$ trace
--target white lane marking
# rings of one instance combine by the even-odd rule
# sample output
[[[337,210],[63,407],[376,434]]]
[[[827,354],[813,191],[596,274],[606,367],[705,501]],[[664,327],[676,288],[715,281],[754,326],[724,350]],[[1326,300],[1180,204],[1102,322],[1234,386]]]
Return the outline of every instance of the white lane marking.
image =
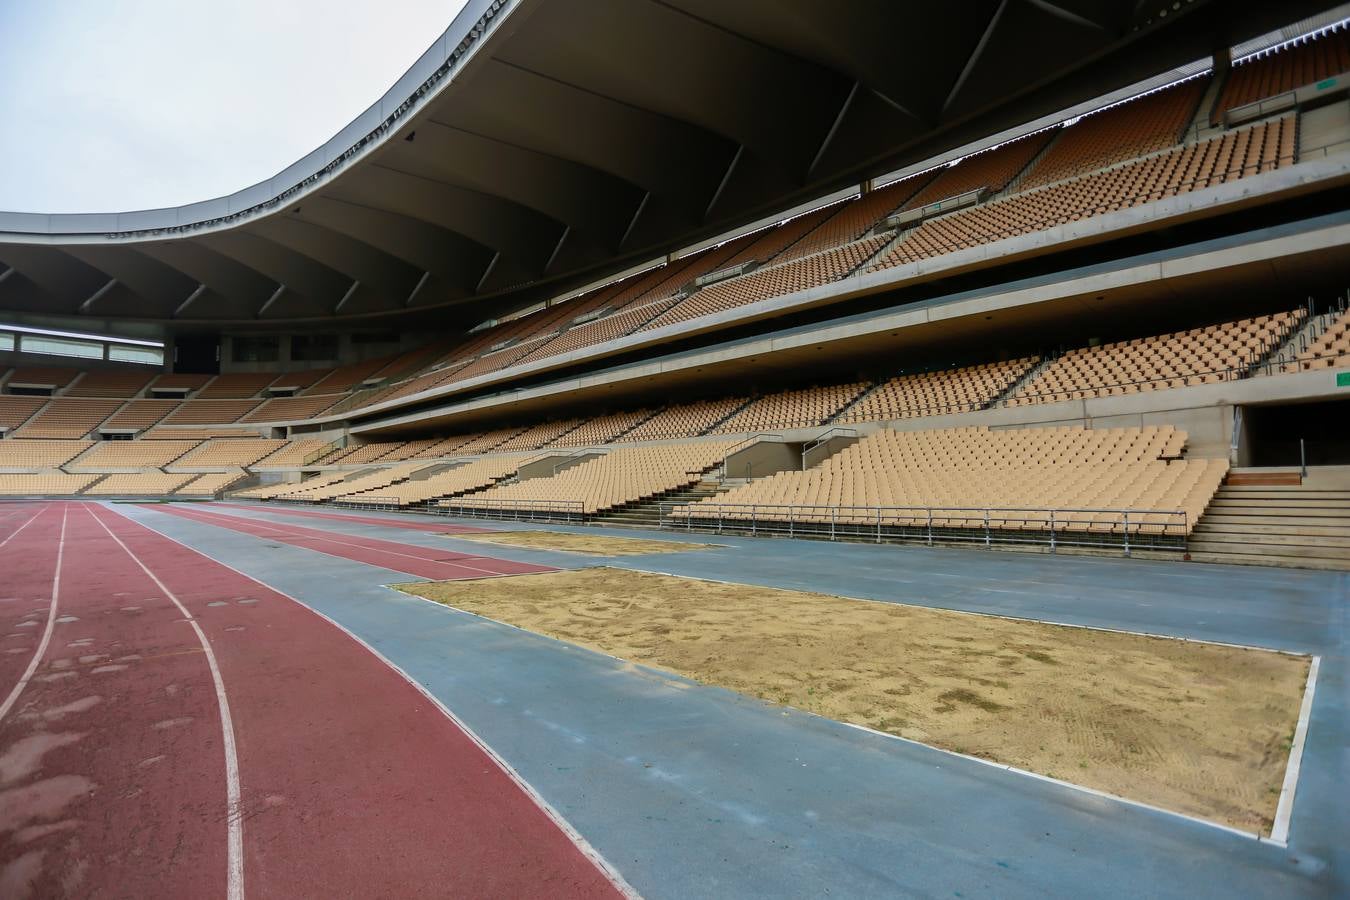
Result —
[[[1271,840],[1283,843],[1288,841],[1295,795],[1310,718],[1321,657],[1314,656],[1310,665],[1305,691],[1287,765],[1286,772],[1271,833]]]
[[[41,508],[37,513],[26,521],[18,528],[2,541],[0,541],[0,548],[4,547],[11,540],[21,532],[39,516],[46,510]]]
[[[248,574],[233,566],[199,551],[180,540],[148,526],[142,525],[165,539],[213,562],[270,591],[288,599],[332,625],[399,675],[438,709],[458,728],[510,779],[610,882],[621,895],[632,900],[640,900],[641,896],[605,858],[544,798],[503,758],[466,723],[454,713],[437,697],[402,668],[340,623],[301,600]],[[118,510],[117,515],[126,515]]]
[[[212,522],[211,517],[234,521],[270,531],[280,536],[295,539],[322,542],[364,550],[368,552],[411,559],[421,562],[467,569],[489,576],[497,576],[517,573],[503,573],[470,565],[459,560],[440,560],[379,548],[374,548],[361,544],[346,542],[325,536],[321,537],[308,535],[299,532],[285,530],[283,526],[270,527],[259,521],[221,514],[211,514],[181,511],[172,511],[175,515],[205,524],[212,524],[218,527],[230,527]],[[379,565],[361,560],[349,560],[356,562],[362,562],[368,565]],[[419,548],[433,553],[438,551],[433,548]],[[398,543],[381,539],[370,539],[390,543]],[[253,533],[254,538],[261,536]],[[251,532],[243,531],[246,535]],[[404,545],[416,547],[418,545]]]
[[[55,571],[46,626],[39,644],[25,671],[8,696],[0,706],[0,722],[12,708],[20,695],[32,678],[49,645],[55,622],[60,590],[60,576],[63,556],[68,508],[62,507],[62,523],[58,546]]]
[[[103,521],[96,513],[89,509],[89,513],[108,534],[177,607],[194,631],[202,648],[212,676],[220,714],[225,760],[227,799],[227,897],[231,900],[240,900],[244,897],[243,854],[243,824],[239,772],[235,737],[231,714],[223,680],[213,649],[198,622],[179,599]]]

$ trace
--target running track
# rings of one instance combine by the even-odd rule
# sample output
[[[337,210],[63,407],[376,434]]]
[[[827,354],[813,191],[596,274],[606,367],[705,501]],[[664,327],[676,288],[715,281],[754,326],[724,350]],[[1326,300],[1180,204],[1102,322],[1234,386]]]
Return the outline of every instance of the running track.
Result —
[[[10,899],[65,896],[286,897],[305,896],[620,896],[622,883],[491,752],[384,661],[330,622],[278,592],[95,503],[57,502],[0,509],[0,697],[0,831],[0,896]]]
[[[384,518],[354,514],[336,513],[305,509],[299,509],[280,503],[272,503],[262,507],[256,505],[248,506],[225,503],[198,503],[196,507],[224,511],[244,509],[261,510],[272,514],[342,521],[360,524],[374,525],[387,528],[451,534],[488,532],[492,529],[434,521],[411,521],[388,517]]]
[[[166,504],[153,507],[158,511],[274,541],[434,580],[456,580],[557,571],[550,567],[372,538],[347,535],[290,524],[279,524],[248,517],[185,508],[183,504]]]

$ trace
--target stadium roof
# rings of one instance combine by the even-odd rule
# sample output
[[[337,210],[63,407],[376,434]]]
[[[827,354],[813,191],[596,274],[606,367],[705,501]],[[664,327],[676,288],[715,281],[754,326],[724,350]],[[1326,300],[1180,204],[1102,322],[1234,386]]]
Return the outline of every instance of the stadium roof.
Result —
[[[1135,83],[1335,5],[1325,0],[1287,0],[1277,4],[1228,0],[966,0],[960,3],[898,3],[891,0],[471,0],[453,24],[381,100],[312,153],[269,180],[229,196],[171,209],[84,215],[0,214],[0,309],[14,319],[68,327],[167,330],[301,323],[464,326],[670,249]],[[454,317],[429,312],[457,304]]]

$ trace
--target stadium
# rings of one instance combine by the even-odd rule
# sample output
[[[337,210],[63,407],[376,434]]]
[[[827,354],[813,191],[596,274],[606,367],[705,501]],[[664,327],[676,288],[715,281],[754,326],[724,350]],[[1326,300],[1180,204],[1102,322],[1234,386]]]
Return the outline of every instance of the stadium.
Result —
[[[1321,0],[976,0],[961,4],[739,0],[471,0],[386,94],[322,145],[263,183],[183,206],[106,213],[0,211],[0,897],[875,897],[1350,897],[1350,575],[1350,7]]]

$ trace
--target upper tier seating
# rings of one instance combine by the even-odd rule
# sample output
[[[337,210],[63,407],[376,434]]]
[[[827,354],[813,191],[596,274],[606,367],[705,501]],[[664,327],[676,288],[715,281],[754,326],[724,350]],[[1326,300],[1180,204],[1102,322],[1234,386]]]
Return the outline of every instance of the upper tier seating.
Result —
[[[1044,130],[965,157],[953,165],[946,166],[920,191],[904,204],[904,209],[915,209],[985,187],[992,192],[1002,191],[1043,149],[1054,135],[1052,130]]]
[[[913,197],[933,177],[930,172],[922,175],[905,178],[831,207],[831,214],[817,227],[787,248],[774,260],[774,264],[804,257],[823,250],[842,246],[861,238],[886,216],[898,209]]]
[[[1285,371],[1291,372],[1325,368],[1341,368],[1350,366],[1350,309],[1333,318],[1323,333],[1305,349],[1298,353],[1295,361],[1285,366]]]
[[[670,406],[656,414],[622,437],[627,441],[661,440],[701,435],[746,403],[746,397],[730,397]]]
[[[1104,167],[1153,153],[1176,145],[1193,117],[1197,106],[1209,82],[1208,78],[1193,78],[1184,82],[1085,116],[1059,132],[1053,144],[1026,175],[1018,187],[1023,190],[1095,171]]]
[[[842,423],[892,420],[959,413],[983,409],[1029,371],[1038,360],[1029,358],[944,371],[898,376],[880,384],[841,414],[835,421]]]
[[[238,420],[242,422],[277,422],[305,420],[317,416],[333,405],[345,395],[338,394],[320,395],[305,394],[300,396],[268,399]]]
[[[11,496],[62,496],[78,494],[101,476],[91,474],[77,475],[58,472],[44,472],[35,474],[0,474],[0,495]]]
[[[139,436],[142,439],[194,440],[203,441],[218,438],[228,439],[241,438],[253,438],[259,436],[257,431],[244,428],[171,427],[157,426]]]
[[[367,380],[375,377],[378,372],[390,364],[388,357],[340,366],[327,372],[321,378],[315,381],[305,390],[305,394],[325,394],[352,390]]]
[[[178,373],[171,373],[158,376],[151,385],[151,390],[158,388],[195,391],[200,389],[212,380],[213,376],[206,374]]]
[[[276,391],[294,390],[292,391],[314,393],[316,392],[306,390],[332,373],[332,369],[308,369],[310,370],[289,371],[277,373],[275,378],[267,385],[269,396]]]
[[[297,482],[280,482],[259,485],[234,492],[233,497],[251,499],[273,499],[313,488],[315,489],[335,484],[358,473],[348,471],[323,473]]]
[[[166,399],[135,399],[130,401],[103,424],[106,429],[130,429],[143,430],[157,423],[175,409],[181,401]]]
[[[259,467],[282,468],[291,468],[311,464],[333,445],[327,441],[308,439],[286,441],[280,448],[251,464]]]
[[[196,399],[240,399],[254,397],[276,379],[279,373],[234,373],[218,375],[197,393]]]
[[[858,397],[867,386],[864,382],[784,391],[761,396],[720,424],[713,431],[720,433],[747,432],[757,430],[816,426],[822,424]]]
[[[161,467],[167,465],[197,447],[200,442],[194,440],[174,441],[117,440],[97,442],[92,449],[69,467],[73,471],[94,471],[123,468]]]
[[[1336,30],[1238,62],[1231,70],[1213,111],[1212,124],[1219,124],[1227,110],[1293,90],[1350,71],[1350,30],[1343,26]]]
[[[1201,328],[1068,351],[1022,385],[1008,403],[1013,406],[1125,394],[1234,380],[1278,345],[1306,318],[1306,311],[1301,309]]]
[[[227,490],[231,486],[246,477],[246,473],[242,469],[224,472],[210,473],[205,473],[192,477],[192,480],[179,488],[174,492],[180,496],[216,496]]]
[[[83,397],[108,397],[128,399],[140,395],[154,378],[155,372],[145,370],[131,371],[100,371],[94,370],[86,373],[72,384],[67,392],[67,396]]]
[[[574,430],[563,435],[545,446],[552,447],[570,447],[591,446],[607,443],[618,438],[638,425],[651,415],[651,410],[644,409],[603,415],[586,422]]]
[[[51,400],[47,397],[40,397],[0,395],[0,428],[10,430],[15,429],[33,416]]]
[[[373,462],[402,447],[406,443],[401,441],[391,442],[380,442],[376,441],[364,444],[353,444],[345,448],[339,449],[315,462],[316,465],[344,465],[363,464]]]
[[[412,479],[355,493],[340,495],[334,499],[342,503],[387,505],[391,502],[403,507],[438,498],[455,496],[486,487],[513,473],[527,457],[498,457],[494,456],[473,461],[461,466],[432,475],[424,479]]]
[[[192,480],[196,476],[189,474],[171,474],[156,470],[135,473],[121,473],[106,475],[98,483],[87,489],[86,494],[105,496],[162,496],[171,494]]]
[[[1094,430],[1068,427],[1001,430],[970,428],[909,432],[886,430],[874,433],[809,470],[780,472],[675,512],[700,517],[736,517],[725,505],[800,506],[816,509],[759,509],[757,517],[799,521],[872,522],[878,515],[858,509],[829,512],[830,507],[872,507],[909,508],[885,519],[890,524],[926,525],[928,507],[948,511],[934,520],[936,527],[983,527],[984,510],[1017,510],[990,516],[990,527],[1041,530],[1049,526],[1049,510],[1056,510],[1057,528],[1086,529],[1116,517],[1096,515],[1083,510],[1134,510],[1130,530],[1158,531],[1175,521],[1167,532],[1180,535],[1182,523],[1167,516],[1144,516],[1142,511],[1185,511],[1185,533],[1189,533],[1227,473],[1227,460],[1164,460],[1179,455],[1186,436],[1169,426]]]
[[[41,387],[61,388],[71,383],[81,374],[82,370],[72,367],[49,367],[25,366],[15,369],[6,382],[6,386]]]
[[[495,450],[507,441],[527,430],[520,426],[512,426],[475,434],[454,436],[445,440],[441,446],[426,456],[475,455]]]
[[[195,399],[182,402],[180,406],[161,421],[162,425],[203,425],[226,424],[236,422],[263,402],[256,399],[228,400],[203,400]]]
[[[581,417],[541,423],[530,427],[493,448],[495,452],[524,451],[536,450],[551,443],[574,429],[584,421]]]
[[[293,489],[272,495],[276,499],[310,502],[319,502],[350,494],[368,492],[378,492],[406,480],[418,471],[428,466],[423,462],[401,464],[369,472],[358,473],[353,477],[330,481],[325,479],[312,479],[297,485]]]
[[[19,437],[66,439],[78,439],[88,434],[120,407],[124,401],[116,399],[78,398],[58,397],[50,401],[47,406],[14,433]]]
[[[723,311],[761,300],[777,297],[836,281],[865,263],[891,239],[884,236],[870,238],[770,268],[760,269],[748,275],[726,281],[715,283],[692,294],[637,330],[645,331]]]
[[[87,450],[94,442],[83,440],[37,440],[16,438],[0,440],[0,468],[35,470],[60,466]]]
[[[286,445],[287,441],[276,439],[246,438],[235,438],[210,441],[174,462],[174,468],[239,468],[251,465]]]
[[[1091,217],[1108,212],[1129,208],[1286,166],[1295,162],[1296,118],[1288,116],[1165,153],[1074,180],[1002,198],[923,222],[871,269],[884,269]]]
[[[619,448],[548,477],[535,478],[496,487],[447,502],[455,506],[489,509],[557,509],[556,504],[577,504],[583,514],[592,514],[697,483],[708,469],[720,463],[731,444],[726,442],[701,443]]]

